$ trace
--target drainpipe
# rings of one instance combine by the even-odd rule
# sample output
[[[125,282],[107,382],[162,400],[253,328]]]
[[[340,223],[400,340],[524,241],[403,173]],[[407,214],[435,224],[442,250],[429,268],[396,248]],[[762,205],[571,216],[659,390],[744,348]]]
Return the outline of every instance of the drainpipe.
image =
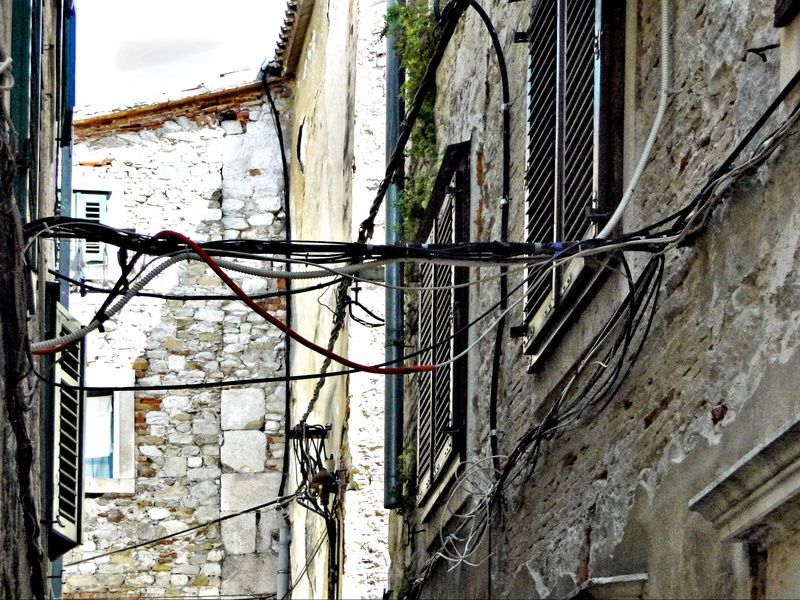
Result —
[[[390,375],[385,377],[385,430],[384,453],[384,507],[389,508],[399,508],[402,492],[399,488],[399,457],[402,453],[403,439],[403,375]],[[386,281],[385,312],[385,361],[391,364],[403,355],[403,290],[392,289],[403,284],[403,267],[401,263],[393,263],[386,266]],[[387,156],[394,149],[399,137],[401,112],[400,95],[400,69],[399,58],[394,50],[396,40],[394,35],[387,35],[386,84],[386,140]],[[398,199],[398,186],[392,182],[388,188],[385,201],[385,236],[387,245],[397,244],[399,235],[398,229],[401,221]],[[397,4],[399,0],[387,0],[387,11]],[[403,180],[398,176],[394,181]]]
[[[291,572],[290,559],[291,528],[287,512],[283,511],[283,522],[279,532],[278,555],[277,588],[277,592],[276,596],[278,600],[283,600],[289,596],[290,590],[290,576]]]
[[[60,145],[61,149],[60,174],[60,216],[72,217],[72,196],[73,192],[72,175],[73,139],[73,114],[75,102],[76,17],[73,2],[66,10],[64,26],[64,42],[65,50],[63,72],[63,112],[61,116],[61,124]],[[58,271],[64,275],[69,275],[71,249],[69,239],[65,238],[59,241],[59,260]],[[65,307],[69,307],[69,284],[63,281],[60,284],[60,301]]]

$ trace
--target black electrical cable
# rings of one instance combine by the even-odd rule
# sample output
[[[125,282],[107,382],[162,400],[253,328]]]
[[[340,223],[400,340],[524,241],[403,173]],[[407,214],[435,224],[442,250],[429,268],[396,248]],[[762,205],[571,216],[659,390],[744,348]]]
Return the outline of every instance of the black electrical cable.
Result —
[[[141,542],[108,552],[65,564],[64,567],[68,567],[138,548],[158,543],[159,542],[176,538],[196,530],[204,528],[226,520],[252,512],[256,512],[277,504],[285,504],[294,499],[296,494],[280,497],[275,499],[241,511],[224,516],[177,532]]]
[[[506,242],[508,237],[510,190],[510,91],[505,58],[499,38],[487,13],[476,0],[471,0],[470,5],[478,14],[484,23],[491,38],[499,67],[501,78],[503,107],[501,107],[502,117],[502,185],[500,242]],[[499,454],[497,413],[502,354],[506,320],[506,316],[502,315],[496,329],[490,385],[489,408],[489,436],[495,472],[499,471]],[[504,310],[507,306],[508,287],[507,274],[507,267],[501,265],[500,290],[500,309]]]
[[[286,234],[286,241],[291,243],[291,219],[290,180],[284,145],[284,140],[282,128],[280,121],[280,115],[275,105],[267,79],[267,69],[264,68],[262,78],[262,82],[270,107],[274,125],[281,153],[282,174],[284,182],[284,226]],[[286,376],[285,380],[284,417],[286,439],[288,440],[291,424],[291,394],[290,379],[292,368],[292,341],[290,336],[286,334],[284,356]],[[279,493],[283,493],[287,484],[289,467],[288,453],[284,453]],[[286,321],[288,326],[292,328],[292,303],[287,301],[286,312]],[[287,292],[292,289],[291,279],[286,279],[286,286]],[[338,280],[338,285],[342,285],[342,280]],[[286,266],[290,271],[290,264]]]
[[[229,381],[223,381],[203,382],[191,384],[160,385],[150,386],[95,386],[75,385],[57,382],[48,379],[37,371],[32,372],[44,383],[60,388],[71,390],[94,392],[125,391],[164,391],[194,389],[203,389],[223,387],[231,387],[254,384],[283,382],[287,380],[286,376],[282,376],[262,378],[253,378]],[[322,375],[318,373],[297,375],[291,375],[288,380],[295,381],[314,379],[322,377],[330,377],[343,376],[358,372],[354,369],[347,369],[338,371],[329,372]]]
[[[137,297],[146,297],[159,299],[188,301],[205,300],[241,300],[237,295],[215,295],[211,294],[201,295],[173,294],[163,294],[152,292],[140,292],[135,293]],[[272,298],[278,298],[322,289],[339,283],[345,279],[340,277],[308,287],[291,289],[281,290],[259,294],[251,294],[250,298],[257,300]],[[110,293],[111,289],[97,287],[69,277],[53,269],[47,271],[56,277],[76,286],[83,292],[96,293]]]

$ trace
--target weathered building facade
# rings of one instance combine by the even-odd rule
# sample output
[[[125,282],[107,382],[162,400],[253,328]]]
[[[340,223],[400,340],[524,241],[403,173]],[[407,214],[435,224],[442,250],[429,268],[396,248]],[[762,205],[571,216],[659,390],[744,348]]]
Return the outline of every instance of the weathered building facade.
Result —
[[[50,561],[58,557],[70,541],[60,535],[70,528],[73,535],[78,513],[65,511],[63,524],[54,521],[61,513],[54,497],[53,454],[48,442],[53,437],[54,425],[50,409],[53,390],[33,373],[46,374],[46,358],[29,355],[29,341],[44,338],[46,322],[54,317],[46,301],[46,271],[55,265],[55,247],[51,240],[24,240],[22,226],[31,220],[58,214],[59,183],[66,176],[62,159],[68,153],[74,67],[69,55],[74,41],[74,11],[71,2],[49,1],[18,2],[4,1],[0,3],[0,205],[0,369],[0,421],[3,427],[0,448],[0,538],[3,550],[0,560],[0,596],[11,598],[45,598],[50,592]]]
[[[439,157],[452,157],[441,192],[419,241],[495,241],[557,243],[554,262],[522,271],[510,268],[506,285],[496,279],[496,266],[442,272],[442,277],[473,282],[466,295],[413,300],[406,324],[411,352],[452,337],[444,362],[472,343],[478,344],[441,379],[407,378],[405,400],[404,504],[390,527],[393,597],[797,597],[797,429],[798,217],[795,174],[799,155],[794,120],[779,130],[798,102],[796,89],[769,111],[784,86],[797,83],[797,22],[790,2],[531,2],[487,2],[484,7],[498,37],[495,47],[479,8],[455,1],[442,11],[441,29],[459,19],[436,76],[436,126]],[[570,243],[597,238],[618,244],[597,252],[583,252]],[[632,198],[619,223],[604,231],[623,195]],[[462,343],[456,331],[491,309]],[[502,51],[508,75],[508,97],[504,97],[497,48]],[[503,312],[500,333],[479,338]],[[508,140],[508,189],[504,189],[504,135]]]

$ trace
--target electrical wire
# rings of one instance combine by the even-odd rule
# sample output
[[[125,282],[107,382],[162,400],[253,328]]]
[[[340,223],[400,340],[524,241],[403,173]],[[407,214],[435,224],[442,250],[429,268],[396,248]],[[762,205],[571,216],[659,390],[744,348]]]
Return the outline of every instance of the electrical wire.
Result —
[[[424,365],[405,367],[376,367],[358,364],[321,347],[298,334],[252,300],[216,263],[200,246],[181,234],[167,230],[159,233],[155,237],[177,238],[190,247],[200,256],[235,294],[248,306],[270,323],[283,332],[291,336],[295,341],[320,354],[343,365],[357,370],[375,374],[405,374],[431,370],[436,367],[429,365]]]
[[[238,296],[230,294],[225,295],[205,294],[196,295],[186,294],[167,294],[139,291],[136,295],[137,297],[185,301],[238,300]],[[251,299],[258,300],[273,298],[278,298],[295,295],[326,288],[341,282],[341,278],[339,278],[302,288],[289,289],[250,295]],[[112,289],[99,287],[88,284],[84,281],[75,280],[53,269],[48,269],[48,273],[79,288],[81,293],[105,294],[110,293]]]
[[[661,86],[660,99],[651,129],[638,163],[625,192],[614,212],[604,227],[596,237],[604,239],[611,234],[621,219],[638,184],[639,179],[648,163],[657,136],[661,128],[662,122],[667,109],[670,93],[669,89],[671,68],[669,40],[669,0],[661,0],[661,55],[660,59],[661,65]]]
[[[69,567],[127,551],[154,544],[163,541],[179,537],[186,534],[224,521],[229,519],[253,512],[261,511],[266,508],[276,505],[285,505],[296,498],[297,493],[291,495],[277,498],[250,508],[203,523],[180,531],[141,542],[111,551],[85,558],[65,564],[64,567]]]

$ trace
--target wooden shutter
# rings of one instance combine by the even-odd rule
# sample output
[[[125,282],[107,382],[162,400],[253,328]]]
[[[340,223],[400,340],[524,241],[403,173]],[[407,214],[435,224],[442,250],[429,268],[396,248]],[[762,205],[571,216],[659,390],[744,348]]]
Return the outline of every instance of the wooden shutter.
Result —
[[[418,439],[417,458],[419,502],[424,501],[450,465],[462,452],[465,438],[466,362],[465,357],[431,371],[417,376],[418,415]],[[468,268],[443,265],[423,264],[421,268],[421,286],[439,288],[420,292],[418,337],[420,347],[425,349],[420,358],[423,364],[442,364],[450,361],[467,347],[467,332],[455,334],[467,324],[469,299],[467,288],[454,289],[453,285],[468,281]],[[443,159],[443,169],[450,177],[438,178],[447,191],[438,199],[436,189],[429,208],[438,212],[425,239],[429,243],[443,244],[466,241],[469,237],[468,144],[455,146],[452,152],[458,152],[458,160],[452,160],[452,155]]]
[[[49,477],[50,493],[49,513],[50,517],[49,554],[52,559],[81,543],[83,486],[82,487],[83,469],[82,449],[83,435],[83,391],[52,385],[48,414],[50,433],[49,453],[52,470]],[[55,382],[75,386],[82,384],[84,369],[83,342],[79,343],[61,352],[53,365],[52,373]],[[60,303],[52,302],[51,306],[55,305],[52,315],[50,337],[57,337],[77,331],[81,327],[69,314]]]
[[[578,241],[597,234],[597,221],[612,200],[618,200],[621,147],[621,107],[612,107],[612,90],[621,95],[621,64],[623,2],[612,3],[608,0],[535,0],[532,5],[529,33],[528,108],[528,137],[526,178],[527,242]],[[528,329],[527,351],[532,354],[542,353],[544,343],[551,341],[554,329],[562,324],[564,312],[571,309],[574,297],[582,294],[581,288],[591,276],[582,260],[571,262],[551,270],[527,283],[524,316]],[[618,37],[612,43],[603,45],[603,38]],[[618,133],[609,134],[609,127],[614,127]]]

